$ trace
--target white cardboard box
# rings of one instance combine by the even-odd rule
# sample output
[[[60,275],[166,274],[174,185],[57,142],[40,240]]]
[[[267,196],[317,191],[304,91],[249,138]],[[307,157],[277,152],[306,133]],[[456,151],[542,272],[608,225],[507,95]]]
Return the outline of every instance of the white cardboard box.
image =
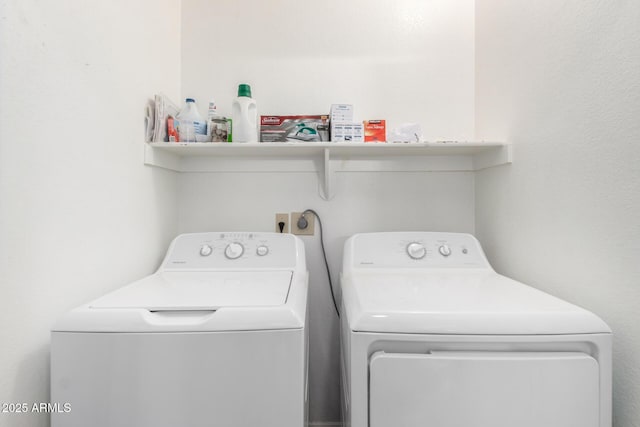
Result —
[[[331,122],[331,142],[364,142],[364,127],[363,123],[355,122]]]
[[[330,112],[330,120],[333,122],[353,122],[353,105],[349,104],[332,104]]]

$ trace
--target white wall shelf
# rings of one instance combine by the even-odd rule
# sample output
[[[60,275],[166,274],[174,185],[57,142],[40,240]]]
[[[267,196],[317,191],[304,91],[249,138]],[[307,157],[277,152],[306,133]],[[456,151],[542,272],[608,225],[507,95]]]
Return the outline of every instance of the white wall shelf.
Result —
[[[335,143],[331,142],[309,143],[145,143],[144,164],[183,173],[196,172],[318,172],[321,196],[327,200],[333,197],[335,173],[343,172],[424,171],[475,171],[513,162],[511,144],[500,142],[451,142],[394,143]]]

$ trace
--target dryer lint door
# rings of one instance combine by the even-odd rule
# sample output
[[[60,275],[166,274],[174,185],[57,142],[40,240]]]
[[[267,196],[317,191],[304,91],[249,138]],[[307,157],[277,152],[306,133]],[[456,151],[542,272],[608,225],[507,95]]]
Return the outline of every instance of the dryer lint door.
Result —
[[[370,358],[370,427],[411,426],[466,427],[599,427],[599,373],[597,360],[586,354],[577,352],[487,352],[444,351],[425,354],[400,354],[377,352]]]

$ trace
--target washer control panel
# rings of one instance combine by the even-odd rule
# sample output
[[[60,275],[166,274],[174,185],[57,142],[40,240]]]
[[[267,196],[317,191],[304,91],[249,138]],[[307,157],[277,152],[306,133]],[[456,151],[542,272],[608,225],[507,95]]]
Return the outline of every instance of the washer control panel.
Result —
[[[451,268],[490,267],[477,240],[471,234],[459,233],[417,232],[390,232],[388,233],[370,233],[355,235],[350,239],[345,247],[345,265],[350,265],[354,268],[439,268],[446,267]]]
[[[171,270],[204,269],[267,268],[294,268],[300,255],[304,256],[304,252],[298,247],[299,243],[294,235],[274,233],[219,232],[217,233],[196,233],[180,235],[173,241],[162,265],[162,269]]]

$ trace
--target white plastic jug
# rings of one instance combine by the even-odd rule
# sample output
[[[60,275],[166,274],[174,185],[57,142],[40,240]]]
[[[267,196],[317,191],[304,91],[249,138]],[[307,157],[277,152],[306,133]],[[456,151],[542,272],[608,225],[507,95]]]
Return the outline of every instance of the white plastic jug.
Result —
[[[233,142],[258,142],[258,126],[257,105],[255,100],[251,98],[251,89],[249,84],[240,84],[238,88],[238,97],[234,99],[232,106],[232,134]]]
[[[180,141],[183,142],[196,142],[199,134],[201,136],[206,135],[206,123],[202,118],[196,107],[195,100],[191,98],[187,98],[185,107],[181,110],[177,116]]]

